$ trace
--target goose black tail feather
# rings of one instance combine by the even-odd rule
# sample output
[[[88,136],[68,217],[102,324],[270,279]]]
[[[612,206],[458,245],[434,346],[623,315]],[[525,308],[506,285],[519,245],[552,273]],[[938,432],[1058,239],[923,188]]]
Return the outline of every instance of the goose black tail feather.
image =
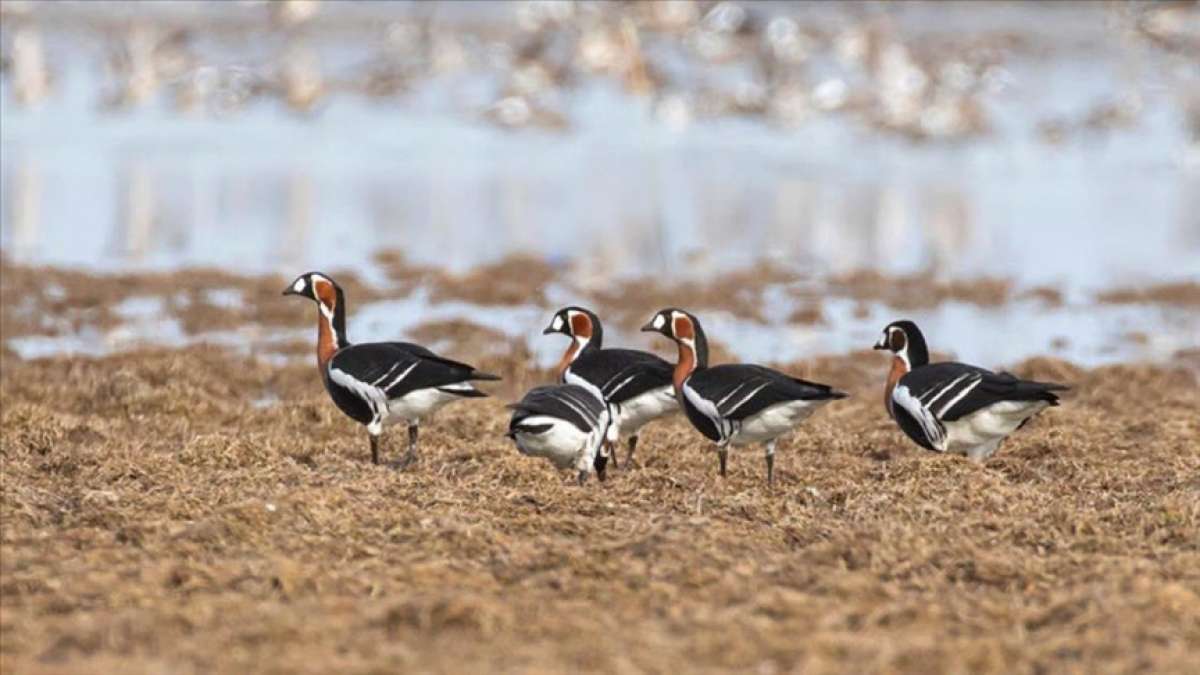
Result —
[[[1057,383],[1026,380],[1018,380],[1015,384],[1013,394],[1009,400],[1041,400],[1046,402],[1051,406],[1059,406],[1059,396],[1054,392],[1061,392],[1070,390],[1069,386]],[[1013,377],[1010,373],[1001,373],[1008,376]]]
[[[847,398],[849,394],[832,388],[831,386],[802,379],[801,378],[791,377],[792,380],[802,385],[819,390],[816,394],[808,397],[815,400],[825,399],[832,400]]]
[[[473,388],[469,389],[459,389],[447,387],[439,387],[439,391],[465,398],[476,398],[487,397],[490,396],[486,393]]]
[[[1055,392],[1069,391],[1069,386],[1053,383],[1047,383],[1033,382],[1028,384],[1033,384],[1037,386],[1040,400],[1044,400],[1051,406],[1058,406],[1060,400],[1058,396]]]

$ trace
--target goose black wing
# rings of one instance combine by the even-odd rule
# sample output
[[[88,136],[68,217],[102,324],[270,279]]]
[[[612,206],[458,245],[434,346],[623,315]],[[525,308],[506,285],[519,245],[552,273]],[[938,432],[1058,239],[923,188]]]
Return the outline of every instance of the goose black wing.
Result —
[[[337,352],[328,365],[329,376],[335,382],[352,389],[366,391],[379,390],[389,399],[399,398],[415,390],[459,385],[472,379],[484,379],[472,366],[442,358],[422,347],[405,343],[368,343],[349,346]]]
[[[672,385],[673,366],[657,355],[637,350],[619,349],[600,349],[581,354],[569,367],[569,373],[585,380],[600,390],[605,399],[618,404],[635,398],[652,390]]]
[[[536,416],[548,416],[566,421],[585,433],[590,432],[599,424],[604,410],[604,404],[584,388],[576,385],[550,385],[535,388],[526,393],[522,400],[508,406],[513,412],[509,427],[510,432],[515,430],[525,418]]]
[[[721,418],[732,420],[742,420],[777,404],[801,400],[822,400],[842,398],[846,395],[826,385],[803,380],[762,366],[741,364],[725,364],[699,371],[687,380],[686,385],[701,398],[709,402]]]
[[[980,367],[954,362],[945,362],[918,367],[900,379],[899,383],[930,416],[941,422],[952,422],[984,408],[1003,401],[1043,401],[1056,406],[1059,398],[1055,392],[1067,389],[1065,385],[1022,380],[1007,372],[996,373]]]
[[[449,368],[461,370],[468,372],[467,380],[501,380],[498,376],[480,371],[468,364],[450,359],[439,355],[423,346],[406,342],[390,342],[385,344],[410,353],[426,360],[440,363]]]

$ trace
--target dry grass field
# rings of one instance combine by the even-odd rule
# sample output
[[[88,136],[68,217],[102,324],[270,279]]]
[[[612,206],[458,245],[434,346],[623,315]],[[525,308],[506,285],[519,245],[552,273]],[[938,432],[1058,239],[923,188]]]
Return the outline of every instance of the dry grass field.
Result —
[[[3,541],[0,545],[0,660],[3,672],[542,672],[584,668],[609,672],[684,672],[733,669],[756,672],[1200,672],[1200,387],[1185,368],[1124,366],[1085,370],[1044,358],[1020,364],[1019,373],[1073,384],[1061,407],[1044,412],[983,466],[918,450],[887,421],[880,398],[886,359],[870,352],[788,366],[793,372],[844,386],[854,397],[831,405],[779,446],[776,489],[766,489],[759,452],[733,453],[730,478],[721,481],[708,446],[680,419],[646,428],[638,467],[613,470],[607,483],[578,487],[542,462],[524,458],[501,436],[507,420],[502,404],[538,377],[519,355],[479,364],[510,375],[491,399],[458,403],[424,430],[421,462],[407,473],[369,464],[365,435],[330,404],[310,363],[280,367],[216,348],[196,347],[103,357],[22,361],[7,354],[2,366]]]

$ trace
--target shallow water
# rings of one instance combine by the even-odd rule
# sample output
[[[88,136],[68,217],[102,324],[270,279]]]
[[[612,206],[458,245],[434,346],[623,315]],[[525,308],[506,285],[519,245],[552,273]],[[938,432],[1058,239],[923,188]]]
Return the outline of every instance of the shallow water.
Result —
[[[570,127],[562,131],[498,128],[479,115],[495,94],[495,73],[485,68],[419,80],[398,100],[379,101],[348,93],[328,97],[311,113],[298,116],[274,101],[258,101],[230,114],[183,116],[160,97],[127,112],[102,111],[97,96],[110,80],[99,66],[105,39],[68,21],[40,29],[46,58],[55,72],[54,91],[34,109],[16,104],[11,76],[1,83],[0,246],[11,261],[107,271],[215,266],[247,273],[295,274],[308,269],[351,269],[380,284],[386,279],[372,257],[385,248],[402,250],[410,260],[461,271],[520,252],[543,256],[589,287],[619,277],[694,278],[771,260],[817,277],[864,268],[896,274],[930,271],[942,278],[1002,277],[1022,288],[1053,285],[1067,300],[1060,308],[1013,302],[994,308],[949,304],[915,315],[943,345],[963,345],[959,356],[997,363],[1052,351],[1083,362],[1163,358],[1200,335],[1194,312],[1150,307],[1093,305],[1091,296],[1102,289],[1200,278],[1200,145],[1185,90],[1196,82],[1175,56],[1129,40],[1109,40],[1113,14],[1086,5],[1076,10],[950,11],[943,30],[988,35],[1000,24],[1059,31],[1048,49],[1034,30],[1022,35],[1035,47],[1006,54],[980,98],[991,131],[974,139],[914,141],[866,126],[852,115],[815,112],[794,129],[751,117],[702,118],[684,105],[692,96],[666,90],[655,97],[630,96],[604,77],[584,80],[559,97]],[[881,305],[854,312],[852,302],[826,305],[827,324],[809,328],[773,321],[770,328],[714,314],[709,332],[746,358],[777,360],[862,347],[896,313]],[[511,335],[527,335],[543,322],[547,307],[491,308],[431,302],[419,293],[403,301],[364,306],[353,318],[359,338],[392,337],[430,318],[480,316]],[[135,312],[115,336],[67,335],[15,344],[24,355],[127,346],[140,340],[182,342],[178,324]],[[1075,129],[1053,144],[1040,132],[1050,120],[1079,120],[1112,101],[1135,111],[1127,126]],[[372,48],[336,32],[314,38],[310,49],[328,77]],[[788,8],[816,26],[847,21],[844,11]],[[912,42],[924,7],[896,14],[896,34]],[[829,55],[815,55],[810,70],[838,74]],[[791,313],[782,292],[766,315],[784,317]],[[245,49],[225,59],[259,63],[263,57]],[[502,25],[513,18],[498,10],[488,19]],[[773,5],[750,7],[769,20]],[[1150,335],[1141,342],[1125,339],[1129,332]]]

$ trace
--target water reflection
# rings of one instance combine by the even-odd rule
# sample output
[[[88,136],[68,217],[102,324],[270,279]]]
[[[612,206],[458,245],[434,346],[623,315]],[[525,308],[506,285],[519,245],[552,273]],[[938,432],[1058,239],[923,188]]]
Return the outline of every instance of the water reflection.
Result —
[[[1199,273],[1200,233],[1193,182],[1185,178],[1173,186],[1152,177],[1125,179],[1121,198],[1106,194],[1107,176],[1061,187],[981,182],[966,188],[957,180],[913,184],[822,180],[803,171],[771,171],[750,158],[734,155],[725,161],[746,171],[709,172],[707,164],[665,166],[633,149],[611,150],[593,159],[561,141],[545,145],[515,168],[498,155],[468,159],[437,157],[433,147],[398,160],[375,156],[327,164],[328,155],[276,145],[274,157],[262,158],[235,149],[218,157],[191,157],[182,149],[156,150],[130,160],[122,149],[103,149],[85,158],[83,149],[62,149],[35,158],[26,150],[3,154],[3,248],[14,261],[103,267],[217,265],[253,272],[315,267],[370,267],[374,252],[402,248],[415,262],[434,263],[460,271],[517,252],[530,252],[577,267],[581,280],[596,283],[626,275],[697,276],[752,264],[765,258],[818,275],[872,268],[901,274],[927,270],[946,277],[1004,276],[1024,285],[1055,283],[1085,289],[1192,277]],[[61,201],[65,191],[100,197],[82,212]],[[110,243],[100,248],[79,247],[81,227]],[[119,166],[115,179],[96,171],[75,171],[75,160],[85,167]]]
[[[19,104],[29,107],[37,107],[50,93],[50,76],[46,63],[42,38],[39,30],[30,26],[25,26],[16,30],[12,40],[11,55],[11,62],[13,94]]]
[[[819,277],[865,269],[955,278],[1006,277],[1020,287],[1054,285],[1071,301],[1112,286],[1200,278],[1200,119],[1188,10],[1071,5],[1061,11],[998,3],[971,10],[914,4],[898,9],[837,4],[639,3],[472,5],[466,23],[457,5],[292,2],[189,5],[181,19],[176,5],[1,4],[5,72],[0,80],[0,248],[14,261],[111,269],[216,266],[247,273],[349,268],[382,279],[374,254],[399,248],[413,261],[460,271],[516,253],[535,253],[570,271],[571,284],[597,289],[622,276],[699,277],[768,260]],[[1047,341],[1088,330],[1082,311],[1062,310],[1037,333]],[[853,331],[878,329],[868,308],[854,307],[828,319]],[[929,13],[948,14],[945,49],[928,50]],[[996,25],[1010,26],[1042,51],[996,35]],[[1034,19],[1057,37],[1026,30]],[[1180,331],[1151,318],[1170,337]]]
[[[154,175],[145,162],[135,161],[123,170],[119,180],[120,200],[114,224],[113,250],[116,257],[135,263],[144,261],[154,246],[154,236],[157,224],[156,213],[157,196]]]
[[[4,199],[10,210],[6,215],[6,221],[11,224],[10,229],[11,233],[6,242],[6,249],[10,250],[14,258],[25,259],[35,256],[38,248],[41,218],[42,180],[40,167],[36,161],[28,158],[23,158],[13,172],[12,183],[6,190],[12,197]]]

